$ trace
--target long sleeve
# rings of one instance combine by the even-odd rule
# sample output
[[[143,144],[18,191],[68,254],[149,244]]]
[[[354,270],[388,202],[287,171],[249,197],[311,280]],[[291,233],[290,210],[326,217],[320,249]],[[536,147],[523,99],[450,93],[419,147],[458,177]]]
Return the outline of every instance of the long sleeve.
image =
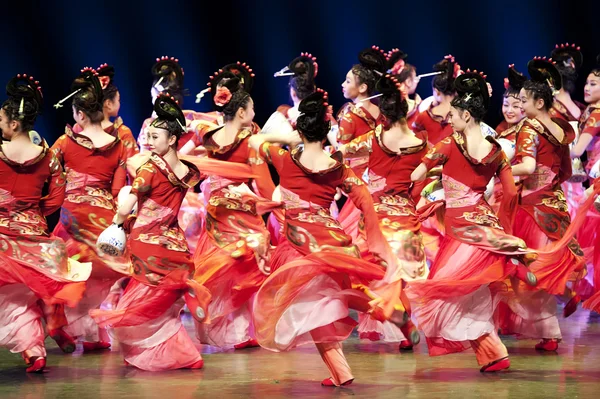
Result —
[[[355,135],[356,125],[354,119],[354,115],[351,111],[353,105],[351,104],[341,112],[340,111],[341,116],[339,120],[338,142],[342,144],[346,144],[353,139]]]
[[[62,166],[55,154],[51,152],[51,159],[49,163],[50,175],[48,183],[48,194],[40,200],[40,208],[44,216],[50,215],[58,210],[62,206],[65,196],[66,177]]]
[[[61,135],[55,142],[51,148],[51,152],[52,151],[56,157],[56,158],[61,165],[64,165],[64,159],[65,149],[67,141],[67,136],[65,135]]]
[[[422,162],[426,166],[428,171],[437,166],[444,165],[448,160],[450,156],[452,149],[452,137],[447,137],[438,143],[428,151],[428,153],[423,157]]]
[[[125,146],[127,158],[128,158],[140,152],[136,141],[131,131],[127,126],[121,125],[118,129],[118,138],[122,141],[124,146]]]
[[[275,184],[273,183],[267,163],[260,157],[254,149],[248,146],[249,152],[248,162],[251,167],[253,174],[257,176],[254,180],[260,195],[265,198],[271,200],[275,189]]]
[[[518,133],[516,142],[515,147],[515,159],[517,163],[521,163],[524,157],[531,157],[535,159],[537,158],[537,148],[539,143],[539,139],[536,131],[532,127],[525,123]]]
[[[111,190],[113,198],[117,198],[120,190],[126,185],[127,181],[127,172],[126,167],[128,155],[127,154],[127,150],[121,141],[120,147],[121,146],[118,166],[115,171],[111,186]]]
[[[498,213],[498,217],[502,226],[507,234],[512,234],[512,229],[517,210],[518,200],[518,193],[514,181],[510,164],[505,154],[503,152],[498,169],[497,174],[500,180],[502,188],[502,199]]]

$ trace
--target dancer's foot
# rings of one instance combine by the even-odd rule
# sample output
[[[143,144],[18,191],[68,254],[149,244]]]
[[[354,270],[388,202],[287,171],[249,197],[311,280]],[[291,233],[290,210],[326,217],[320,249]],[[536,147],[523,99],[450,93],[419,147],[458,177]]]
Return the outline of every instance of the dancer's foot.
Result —
[[[363,339],[373,341],[378,341],[381,339],[380,334],[374,331],[370,331],[372,332],[363,332],[359,333],[359,339]]]
[[[402,340],[399,345],[399,350],[402,351],[412,351],[413,349],[413,344],[408,340]]]
[[[510,365],[510,361],[508,357],[503,358],[490,363],[480,369],[480,372],[484,373],[485,372],[495,372],[509,369]]]
[[[205,287],[194,280],[187,280],[188,290],[184,295],[185,302],[191,314],[197,321],[202,323],[209,321],[208,310],[208,306],[212,298],[210,291]]]
[[[321,383],[322,386],[331,387],[337,387],[331,377],[324,379]],[[352,384],[353,380],[354,379],[351,379],[341,384],[340,386],[346,386]]]
[[[111,345],[109,342],[101,341],[97,341],[99,342],[83,342],[83,349],[84,353],[86,352],[90,352],[100,350],[105,350],[110,349]]]
[[[26,370],[27,373],[42,373],[44,370],[46,365],[46,361],[45,357],[33,357],[29,359],[30,364],[31,364]]]
[[[258,347],[260,346],[257,341],[258,340],[252,339],[248,339],[250,340],[234,345],[234,349],[238,350],[241,349],[251,348]]]
[[[49,336],[57,343],[61,350],[65,353],[70,353],[74,352],[76,348],[76,344],[73,338],[62,329],[55,329],[49,331]]]
[[[563,310],[563,316],[566,318],[573,314],[577,309],[578,306],[581,301],[581,297],[578,295],[574,295],[565,306]]]
[[[200,360],[191,365],[185,368],[192,369],[202,369],[204,364],[203,360],[201,358]]]
[[[536,350],[547,351],[556,351],[558,348],[558,340],[556,339],[544,339],[534,346]]]

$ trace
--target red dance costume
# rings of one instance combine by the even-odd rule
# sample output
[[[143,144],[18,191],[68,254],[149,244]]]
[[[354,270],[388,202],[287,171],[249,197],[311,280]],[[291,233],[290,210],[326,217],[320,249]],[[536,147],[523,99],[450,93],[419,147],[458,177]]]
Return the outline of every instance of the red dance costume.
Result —
[[[430,355],[434,356],[462,351],[471,347],[475,352],[479,365],[486,365],[507,357],[507,350],[498,337],[493,317],[496,303],[494,283],[501,281],[514,272],[514,265],[508,261],[509,256],[517,257],[525,255],[526,245],[522,240],[509,234],[517,197],[517,193],[508,161],[499,144],[488,137],[493,146],[489,154],[479,161],[470,157],[467,151],[467,137],[459,132],[440,141],[422,160],[428,169],[443,164],[442,180],[446,200],[445,221],[446,233],[437,256],[430,269],[429,280],[410,282],[406,291],[420,328],[426,335]],[[498,217],[483,197],[487,185],[492,176],[498,176],[502,184],[504,193]]]
[[[376,129],[351,141],[346,147],[345,158],[368,157],[368,185],[379,221],[380,228],[394,254],[401,269],[401,276],[404,281],[410,281],[427,278],[428,272],[424,251],[423,238],[420,232],[420,226],[412,191],[413,185],[410,176],[427,152],[428,146],[425,131],[416,135],[424,142],[420,145],[402,149],[397,153],[387,148],[383,142],[384,130],[381,124]],[[381,339],[388,342],[400,342],[406,340],[412,327],[410,322],[401,330],[390,322],[383,323],[361,314],[358,329],[361,337],[377,340]]]
[[[52,233],[66,242],[69,256],[76,256],[78,260],[92,263],[93,268],[83,299],[75,309],[65,309],[69,326],[64,330],[74,337],[81,337],[84,341],[97,342],[101,340],[98,327],[88,315],[89,310],[98,308],[105,298],[114,282],[129,270],[129,260],[125,257],[114,258],[99,252],[96,247],[97,236],[109,226],[116,210],[114,199],[125,184],[127,173],[125,167],[127,152],[125,147],[118,137],[112,142],[98,149],[87,136],[77,133],[67,126],[64,133],[55,143],[52,148],[60,163],[64,165],[67,179],[65,200],[61,209],[60,220]]]
[[[371,197],[364,183],[338,157],[335,165],[326,170],[314,172],[305,168],[299,161],[302,152],[298,147],[291,152],[264,142],[260,149],[260,156],[273,164],[279,174],[282,199],[285,205],[285,241],[278,245],[271,259],[271,267],[274,271],[267,279],[258,292],[253,317],[256,329],[256,336],[261,346],[272,351],[287,351],[299,345],[315,343],[331,374],[331,383],[341,385],[354,379],[341,349],[341,342],[348,337],[357,324],[349,315],[350,307],[365,313],[372,309],[365,287],[375,281],[385,280],[397,289],[392,295],[395,302],[389,302],[392,306],[399,303],[400,285],[393,257],[385,239],[381,233]],[[329,212],[329,207],[339,186],[364,214],[369,247],[372,253],[383,256],[388,263],[387,271],[377,264],[360,259],[360,251]],[[359,287],[351,282],[362,282]]]
[[[65,190],[65,176],[60,163],[52,151],[45,147],[38,156],[21,164],[8,159],[0,147],[0,304],[0,345],[15,353],[19,353],[32,368],[37,358],[44,358],[46,354],[44,343],[45,335],[41,320],[43,316],[49,331],[60,328],[67,324],[61,305],[75,306],[82,297],[91,268],[91,264],[81,264],[68,258],[64,241],[49,236],[45,216],[57,211],[63,202]],[[48,194],[44,197],[41,190],[48,183]]]
[[[131,191],[138,199],[138,217],[128,219],[126,229],[129,233],[128,242],[133,268],[132,277],[115,310],[94,310],[89,313],[101,327],[113,327],[126,363],[144,370],[153,371],[183,368],[202,368],[202,359],[200,353],[185,330],[179,316],[184,304],[183,295],[188,289],[186,281],[195,272],[184,234],[178,224],[177,217],[182,202],[189,188],[198,183],[201,174],[195,166],[182,160],[190,170],[184,178],[178,178],[163,158],[153,153],[148,161],[138,169]]]
[[[253,327],[251,322],[252,298],[267,276],[260,271],[257,262],[258,257],[268,258],[270,251],[270,237],[261,215],[271,210],[276,204],[259,197],[250,190],[251,180],[242,178],[228,178],[210,175],[203,188],[205,196],[209,197],[206,216],[206,228],[200,237],[194,257],[196,268],[195,280],[209,289],[213,299],[209,306],[210,324],[197,325],[197,334],[202,343],[223,347],[228,346],[244,347],[253,343],[254,337]],[[250,166],[256,177],[254,181],[258,187],[259,194],[265,198],[272,198],[274,186],[266,163],[257,157],[247,143],[253,131],[245,128],[239,131],[234,141],[230,145],[221,146],[214,141],[213,136],[221,127],[204,134],[202,141],[210,158]]]
[[[104,129],[105,132],[119,138],[125,148],[126,156],[128,159],[139,152],[139,148],[130,128],[124,125],[122,118],[118,117],[111,126]],[[77,126],[74,128],[74,131]]]

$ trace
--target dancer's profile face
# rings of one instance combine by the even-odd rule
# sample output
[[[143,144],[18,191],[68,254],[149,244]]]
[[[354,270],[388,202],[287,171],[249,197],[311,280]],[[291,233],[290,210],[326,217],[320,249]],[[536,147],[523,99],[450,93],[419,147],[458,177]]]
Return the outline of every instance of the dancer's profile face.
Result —
[[[117,92],[112,100],[106,100],[104,104],[105,110],[108,114],[108,116],[113,117],[117,117],[119,112],[121,103],[120,102],[120,92],[117,91]]]
[[[8,140],[12,137],[12,129],[10,129],[9,122],[9,118],[6,112],[3,108],[0,108],[0,130],[2,133],[2,137]]]
[[[467,121],[464,117],[465,111],[456,107],[452,106],[450,109],[450,115],[449,117],[450,123],[454,131],[459,132],[463,132],[467,125]]]
[[[590,73],[587,78],[586,83],[584,89],[584,99],[586,103],[591,104],[595,104],[600,102],[600,76],[595,75],[594,73]]]
[[[147,138],[147,143],[146,145],[149,150],[161,156],[165,155],[168,151],[171,146],[176,142],[176,137],[169,134],[169,132],[165,129],[150,126],[148,129]]]
[[[351,70],[347,73],[346,78],[342,84],[342,90],[344,98],[348,99],[352,101],[358,97],[360,93],[360,86],[355,75],[354,75]]]
[[[241,119],[242,124],[243,126],[247,126],[251,125],[252,122],[255,115],[254,104],[253,100],[250,98],[248,103],[245,108],[243,108],[239,114]]]
[[[420,80],[417,76],[416,72],[417,71],[413,69],[409,78],[404,82],[408,90],[408,94],[414,94]]]
[[[523,119],[524,115],[523,110],[521,106],[521,99],[513,96],[507,96],[503,98],[502,112],[505,120],[508,124],[513,125],[519,122]]]
[[[534,118],[538,116],[543,108],[543,100],[539,99],[540,100],[535,100],[532,92],[530,92],[524,89],[521,89],[520,94],[521,106],[524,114],[529,118]]]

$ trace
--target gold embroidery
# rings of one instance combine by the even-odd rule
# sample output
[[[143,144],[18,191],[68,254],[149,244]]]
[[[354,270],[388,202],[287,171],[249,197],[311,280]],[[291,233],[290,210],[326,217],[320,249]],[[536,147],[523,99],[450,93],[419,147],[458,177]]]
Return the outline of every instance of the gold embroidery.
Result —
[[[464,212],[462,216],[458,218],[463,218],[468,221],[477,225],[486,226],[500,230],[503,230],[498,218],[492,210],[485,206],[479,205],[475,208],[479,211],[471,212]]]

